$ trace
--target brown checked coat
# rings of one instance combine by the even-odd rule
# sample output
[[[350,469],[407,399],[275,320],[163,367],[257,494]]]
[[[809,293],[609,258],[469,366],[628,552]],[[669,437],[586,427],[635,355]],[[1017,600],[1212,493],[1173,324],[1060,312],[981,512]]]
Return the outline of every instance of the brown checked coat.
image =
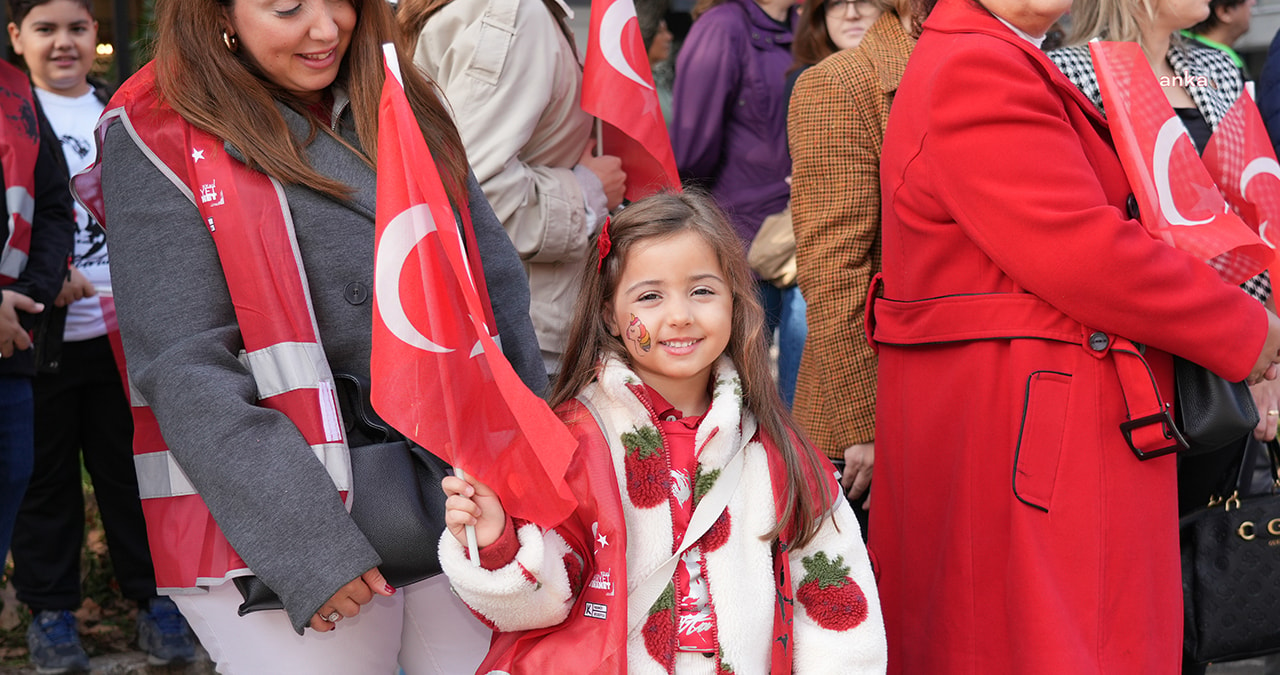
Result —
[[[914,44],[894,12],[884,12],[856,49],[835,53],[800,76],[791,101],[788,124],[793,166],[792,205],[797,248],[798,281],[808,304],[808,336],[799,371],[794,410],[797,420],[818,448],[833,458],[842,459],[845,447],[874,440],[877,359],[864,334],[865,299],[871,278],[881,269],[881,241],[880,154],[890,106]]]

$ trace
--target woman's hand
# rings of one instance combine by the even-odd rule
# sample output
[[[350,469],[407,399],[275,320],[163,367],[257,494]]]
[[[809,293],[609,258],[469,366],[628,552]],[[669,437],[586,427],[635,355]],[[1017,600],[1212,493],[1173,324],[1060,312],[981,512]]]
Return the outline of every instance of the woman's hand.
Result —
[[[593,155],[596,141],[591,139],[577,162],[593,172],[601,182],[606,198],[607,205],[610,210],[615,208],[623,201],[626,184],[626,174],[623,170],[620,158],[610,155]]]
[[[390,586],[376,566],[340,588],[330,599],[326,601],[311,619],[310,624],[311,628],[319,632],[327,632],[334,629],[338,621],[345,617],[353,617],[359,614],[360,606],[371,601],[375,595],[392,596],[396,590]]]
[[[1276,380],[1280,375],[1280,353],[1280,318],[1274,313],[1267,311],[1268,329],[1263,348],[1248,379],[1248,383],[1255,384],[1263,380]]]
[[[1259,423],[1255,428],[1253,434],[1256,439],[1264,441],[1271,441],[1277,436],[1277,426],[1280,422],[1280,380],[1266,380],[1250,386],[1250,391],[1253,397],[1259,416]]]
[[[70,279],[65,280],[61,290],[55,301],[55,307],[65,307],[74,302],[86,297],[96,296],[96,291],[92,284],[78,268],[70,267]]]
[[[871,483],[874,458],[874,442],[855,444],[847,448],[844,452],[844,467],[840,482],[850,499],[856,499],[864,493]]]
[[[505,512],[496,494],[488,487],[469,476],[467,480],[454,476],[447,476],[442,481],[442,488],[447,496],[445,520],[449,530],[463,547],[467,546],[465,526],[470,525],[475,526],[478,547],[483,548],[493,543],[502,535],[506,519]]]

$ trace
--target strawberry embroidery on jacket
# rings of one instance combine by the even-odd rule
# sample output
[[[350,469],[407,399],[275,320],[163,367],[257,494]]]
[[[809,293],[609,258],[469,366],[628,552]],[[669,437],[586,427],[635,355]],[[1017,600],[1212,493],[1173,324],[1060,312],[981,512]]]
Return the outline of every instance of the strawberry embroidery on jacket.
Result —
[[[715,551],[722,547],[729,539],[731,527],[731,518],[727,510],[722,513],[712,526],[702,537],[699,541],[699,545],[704,553]],[[695,506],[711,488],[720,474],[720,469],[706,471],[699,465],[694,483],[694,500]]]
[[[671,477],[660,434],[654,425],[643,425],[622,434],[621,439],[623,446],[626,450],[626,477],[627,489],[631,500],[638,508],[651,508],[666,504],[671,494]]]
[[[862,590],[855,581],[848,576],[850,568],[840,555],[832,562],[824,551],[818,551],[814,555],[803,558],[802,563],[806,573],[795,595],[816,623],[826,629],[838,631],[849,630],[861,624],[868,616],[867,600]]]
[[[663,593],[650,609],[648,616],[642,630],[646,650],[653,659],[663,666],[668,673],[674,672],[674,664],[676,644],[675,617],[675,593],[673,584],[668,584]]]

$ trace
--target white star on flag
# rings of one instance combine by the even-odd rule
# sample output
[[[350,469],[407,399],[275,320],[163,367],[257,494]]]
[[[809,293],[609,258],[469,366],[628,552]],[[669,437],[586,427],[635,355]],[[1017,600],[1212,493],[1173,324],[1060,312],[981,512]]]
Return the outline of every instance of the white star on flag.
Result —
[[[201,149],[193,149],[192,155],[193,163],[204,159],[204,151]]]

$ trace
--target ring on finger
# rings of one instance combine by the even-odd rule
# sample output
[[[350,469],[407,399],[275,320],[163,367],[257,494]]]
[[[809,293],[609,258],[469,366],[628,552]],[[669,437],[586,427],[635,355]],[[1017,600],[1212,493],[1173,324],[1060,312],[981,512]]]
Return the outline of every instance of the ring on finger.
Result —
[[[1267,415],[1272,416],[1280,416],[1280,410],[1274,409],[1272,409],[1267,411]]]
[[[335,610],[326,615],[322,615],[321,618],[328,622],[333,623],[337,621],[341,616],[340,612]]]

